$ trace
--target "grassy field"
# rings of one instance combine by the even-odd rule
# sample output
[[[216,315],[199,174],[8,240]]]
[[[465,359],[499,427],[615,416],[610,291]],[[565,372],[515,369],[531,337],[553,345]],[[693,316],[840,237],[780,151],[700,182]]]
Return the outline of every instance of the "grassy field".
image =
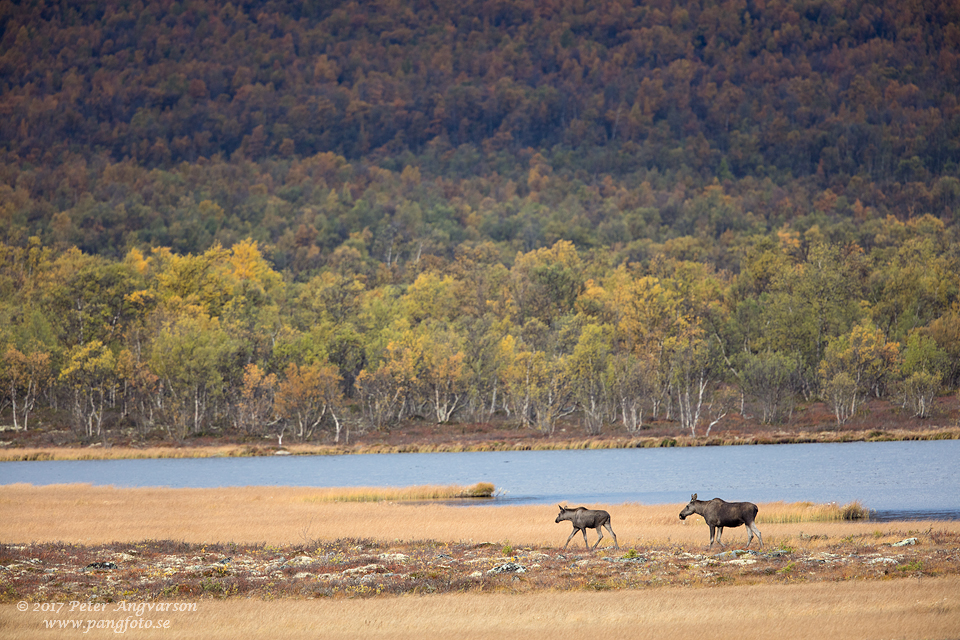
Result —
[[[277,487],[206,489],[120,488],[78,484],[41,486],[16,484],[4,486],[0,498],[0,540],[27,542],[66,541],[85,544],[103,544],[121,540],[175,540],[193,543],[300,544],[316,539],[433,540],[447,542],[505,542],[529,545],[555,545],[566,540],[570,524],[555,525],[556,506],[503,506],[469,509],[441,504],[423,504],[417,492],[383,489],[383,495],[404,495],[411,500],[389,499],[372,502],[356,499],[358,495],[376,495],[372,489],[341,489],[342,502],[328,489]],[[758,521],[767,545],[790,544],[799,533],[833,539],[847,535],[867,533],[883,538],[899,535],[904,523],[843,522],[835,507],[803,503],[761,505]],[[680,522],[678,515],[683,505],[623,505],[602,505],[610,511],[621,545],[676,544],[695,546],[708,541],[708,530],[699,516]],[[726,531],[725,538],[729,544],[743,543],[743,528]]]
[[[0,487],[0,637],[31,638],[84,634],[44,628],[51,620],[72,620],[81,625],[120,624],[129,613],[116,610],[120,602],[195,604],[196,611],[140,614],[140,620],[170,621],[168,630],[131,630],[139,637],[414,638],[562,638],[589,635],[618,638],[955,638],[960,637],[960,522],[878,522],[837,520],[839,509],[807,504],[761,504],[758,521],[766,546],[741,552],[746,537],[742,528],[725,531],[726,550],[707,548],[708,529],[699,516],[679,521],[680,505],[607,504],[621,547],[615,551],[608,535],[597,553],[587,553],[579,536],[562,552],[571,525],[554,523],[555,506],[464,507],[422,503],[416,491],[403,494],[414,500],[338,501],[329,493],[307,488],[171,489],[125,489],[71,485],[38,487],[20,484]],[[107,603],[105,611],[52,613],[32,609],[46,603]],[[117,629],[92,628],[86,635],[116,635]]]

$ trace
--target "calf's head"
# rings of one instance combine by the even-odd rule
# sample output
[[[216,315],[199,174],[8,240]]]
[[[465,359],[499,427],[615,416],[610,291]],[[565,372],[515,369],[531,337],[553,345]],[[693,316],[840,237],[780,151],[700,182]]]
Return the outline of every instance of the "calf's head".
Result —
[[[560,511],[555,521],[555,523],[559,523],[563,520],[565,519],[565,513],[568,511],[565,507],[558,505]]]
[[[693,504],[697,501],[697,493],[692,494],[690,503],[687,504],[679,514],[679,518],[684,521],[687,516],[694,515],[696,512]]]

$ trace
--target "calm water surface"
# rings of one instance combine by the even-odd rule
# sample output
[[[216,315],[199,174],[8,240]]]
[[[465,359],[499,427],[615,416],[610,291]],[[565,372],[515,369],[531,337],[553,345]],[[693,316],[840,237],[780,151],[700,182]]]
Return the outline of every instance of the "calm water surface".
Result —
[[[727,500],[837,502],[842,504],[855,500],[876,511],[880,519],[892,517],[960,519],[960,440],[925,442],[901,442],[641,449],[320,456],[284,456],[241,458],[10,462],[0,463],[0,484],[23,482],[34,484],[85,483],[123,487],[165,486],[172,487],[285,486],[405,486],[421,484],[471,484],[482,481],[494,483],[500,496],[493,501],[473,501],[469,504],[574,504],[638,502],[644,504],[685,503],[694,491],[702,498],[721,497]]]

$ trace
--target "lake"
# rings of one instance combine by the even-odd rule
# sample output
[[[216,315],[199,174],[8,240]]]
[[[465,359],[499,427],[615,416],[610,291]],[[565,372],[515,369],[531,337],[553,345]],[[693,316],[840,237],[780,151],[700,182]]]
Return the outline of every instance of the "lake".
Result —
[[[0,485],[21,482],[34,484],[85,483],[123,487],[167,486],[172,487],[287,486],[332,487],[494,483],[499,494],[495,500],[469,501],[469,505],[638,503],[645,504],[685,504],[695,491],[702,500],[718,496],[730,501],[844,503],[856,500],[876,512],[878,519],[903,518],[960,519],[960,440],[908,442],[874,442],[641,449],[400,454],[181,459],[0,462]]]

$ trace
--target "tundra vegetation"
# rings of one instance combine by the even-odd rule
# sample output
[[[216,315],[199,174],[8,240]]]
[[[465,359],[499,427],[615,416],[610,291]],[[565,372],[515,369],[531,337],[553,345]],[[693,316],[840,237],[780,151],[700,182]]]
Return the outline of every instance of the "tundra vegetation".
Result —
[[[378,503],[339,501],[316,504],[316,489],[273,487],[193,490],[123,489],[77,485],[38,487],[23,484],[5,487],[0,521],[0,620],[17,638],[37,632],[38,618],[14,612],[16,602],[154,603],[197,602],[203,615],[193,620],[174,618],[193,632],[217,619],[221,635],[245,627],[249,616],[265,615],[267,620],[308,619],[331,603],[341,612],[357,612],[363,601],[376,602],[379,613],[364,619],[404,626],[469,598],[469,610],[459,614],[464,632],[476,634],[485,628],[478,615],[519,617],[534,627],[545,623],[532,612],[550,606],[612,626],[634,614],[640,601],[659,611],[675,598],[688,602],[694,589],[698,606],[734,611],[738,617],[764,616],[775,610],[788,621],[806,620],[811,610],[842,610],[843,618],[822,622],[834,638],[862,632],[880,619],[890,625],[914,624],[899,636],[946,638],[956,634],[960,525],[955,522],[880,522],[843,520],[841,507],[803,503],[758,506],[768,546],[760,552],[731,547],[722,553],[705,552],[702,525],[681,523],[676,516],[679,505],[602,505],[616,515],[622,548],[561,549],[552,506],[495,507],[496,519],[489,508],[464,508],[388,498]],[[620,603],[617,621],[605,613],[610,598]],[[361,635],[392,637],[385,629],[363,628]],[[717,637],[743,637],[742,629],[726,633],[726,622]],[[750,607],[742,607],[743,589],[750,588]],[[656,626],[668,623],[652,614]]]
[[[447,426],[498,423],[548,436],[561,432],[640,434],[652,426],[696,439],[743,422],[770,432],[800,424],[841,429],[879,411],[913,427],[956,423],[960,378],[960,102],[960,9],[950,2],[784,2],[769,4],[701,2],[517,4],[488,0],[428,5],[323,3],[313,8],[290,0],[222,4],[203,0],[169,4],[148,0],[104,9],[96,3],[5,3],[0,10],[0,417],[15,447],[39,429],[48,444],[181,443],[224,437],[291,444],[344,443],[420,421]]]

